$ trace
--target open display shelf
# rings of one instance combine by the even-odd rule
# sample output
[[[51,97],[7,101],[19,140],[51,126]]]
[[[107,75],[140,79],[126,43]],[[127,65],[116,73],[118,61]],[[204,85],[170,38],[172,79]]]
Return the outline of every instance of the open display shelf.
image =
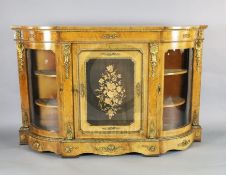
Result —
[[[54,70],[37,70],[36,72],[35,70],[35,75],[39,76],[43,76],[56,78],[56,71]]]
[[[55,99],[38,99],[35,101],[36,105],[43,107],[53,108],[57,108],[58,107],[57,102],[57,100]]]
[[[165,108],[168,107],[166,108],[170,107],[174,107],[182,105],[185,103],[185,99],[184,99],[180,97],[167,97],[169,98],[165,98],[164,101],[164,106]]]
[[[164,75],[167,76],[178,75],[182,74],[186,74],[187,72],[187,70],[185,69],[165,69],[165,71]]]

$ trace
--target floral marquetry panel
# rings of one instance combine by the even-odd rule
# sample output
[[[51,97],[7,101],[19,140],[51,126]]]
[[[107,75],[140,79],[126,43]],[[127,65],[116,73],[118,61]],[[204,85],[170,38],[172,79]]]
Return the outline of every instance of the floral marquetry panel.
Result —
[[[121,78],[121,74],[117,74],[115,70],[114,69],[114,65],[108,65],[105,72],[99,80],[99,88],[95,90],[97,92],[97,96],[96,96],[99,100],[98,106],[100,107],[102,111],[104,111],[107,115],[109,119],[113,119],[111,118],[116,115],[117,111],[120,109],[120,105],[122,105],[124,97],[125,98],[126,97],[125,92],[126,92],[124,87],[120,79]]]
[[[129,59],[91,59],[86,63],[87,89],[87,117],[88,122],[92,125],[128,125],[134,121],[134,73],[134,63]]]

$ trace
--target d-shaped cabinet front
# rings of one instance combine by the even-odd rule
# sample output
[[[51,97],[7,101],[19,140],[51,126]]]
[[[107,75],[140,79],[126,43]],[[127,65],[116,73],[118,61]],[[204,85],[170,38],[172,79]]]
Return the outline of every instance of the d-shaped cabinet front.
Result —
[[[137,152],[146,155],[156,155],[164,153],[170,150],[183,150],[189,147],[193,141],[201,141],[201,128],[199,124],[199,107],[202,55],[203,31],[207,26],[187,27],[183,28],[173,27],[108,27],[99,28],[59,27],[26,27],[13,27],[17,44],[17,48],[23,125],[20,130],[20,144],[30,144],[32,149],[42,152],[49,151],[65,156],[74,156],[84,153],[92,153],[104,155],[117,155],[132,152]]]

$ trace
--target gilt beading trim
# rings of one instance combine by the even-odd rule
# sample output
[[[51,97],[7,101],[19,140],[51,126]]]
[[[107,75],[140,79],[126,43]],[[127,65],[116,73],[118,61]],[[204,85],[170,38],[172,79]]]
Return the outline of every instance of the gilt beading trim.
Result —
[[[151,43],[150,46],[150,61],[151,73],[151,77],[154,78],[156,76],[157,72],[158,60],[159,44],[160,43],[155,42],[153,43]]]
[[[18,62],[18,66],[19,72],[22,72],[24,67],[24,57],[23,59],[24,46],[22,42],[18,42],[17,45],[17,52]]]
[[[21,40],[22,38],[22,34],[20,30],[16,30],[14,34],[14,39],[17,40]]]
[[[73,135],[74,135],[72,123],[70,123],[70,122],[66,124],[66,138],[69,140],[73,139]]]
[[[121,150],[123,150],[123,147],[121,146],[117,146],[113,144],[110,144],[106,146],[99,146],[95,147],[96,150],[102,152],[106,152],[110,153],[115,152]]]
[[[149,151],[152,152],[154,152],[156,150],[156,146],[152,145],[153,146],[143,145],[141,146],[145,148]]]
[[[24,108],[22,107],[21,106],[22,115],[22,119],[23,127],[28,127],[29,124],[28,119],[28,115]]]
[[[149,133],[150,133],[149,137],[151,138],[155,138],[157,130],[156,132],[156,125],[153,119],[152,119],[150,123],[150,128]]]
[[[123,100],[125,99],[126,95],[126,90],[123,85],[122,79],[122,75],[119,73],[118,72],[114,65],[110,65],[106,66],[105,70],[102,74],[98,82],[100,84],[99,85],[98,89],[95,89],[96,95],[97,98],[99,102],[98,103],[99,108],[108,116],[108,119],[112,119],[112,117],[114,117],[121,108],[122,103],[123,105]]]
[[[75,147],[69,145],[64,147],[64,152],[67,153],[72,153],[74,149],[78,149],[79,148]]]
[[[185,139],[180,143],[179,142],[178,147],[184,147],[188,146],[191,142],[190,139]]]
[[[196,71],[200,72],[201,70],[201,63],[202,59],[201,61],[202,57],[202,47],[203,43],[202,45],[202,40],[197,40],[195,43],[195,50],[196,64]]]
[[[192,119],[193,117],[193,123],[192,121],[193,126],[195,126],[199,125],[199,111],[198,113],[196,109],[193,113]]]
[[[142,91],[141,83],[139,81],[136,85],[136,93],[138,97],[141,95]]]
[[[42,147],[40,143],[41,142],[35,141],[31,144],[31,146],[33,149],[33,150],[41,152],[42,151]]]
[[[203,29],[199,29],[197,35],[197,39],[203,39],[204,38],[204,34]]]
[[[63,44],[63,48],[64,60],[65,76],[65,79],[69,79],[70,64],[71,58],[71,44],[69,43],[65,43],[67,44]]]

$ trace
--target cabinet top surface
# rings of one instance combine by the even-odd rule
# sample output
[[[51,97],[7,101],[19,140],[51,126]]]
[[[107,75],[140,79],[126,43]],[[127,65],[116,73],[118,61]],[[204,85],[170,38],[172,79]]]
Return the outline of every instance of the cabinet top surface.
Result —
[[[127,31],[153,31],[172,30],[186,30],[199,29],[203,29],[207,28],[207,25],[191,26],[19,26],[15,25],[10,27],[13,30],[46,30],[65,31],[87,31],[112,31],[110,30],[118,31],[122,31],[120,30]]]

